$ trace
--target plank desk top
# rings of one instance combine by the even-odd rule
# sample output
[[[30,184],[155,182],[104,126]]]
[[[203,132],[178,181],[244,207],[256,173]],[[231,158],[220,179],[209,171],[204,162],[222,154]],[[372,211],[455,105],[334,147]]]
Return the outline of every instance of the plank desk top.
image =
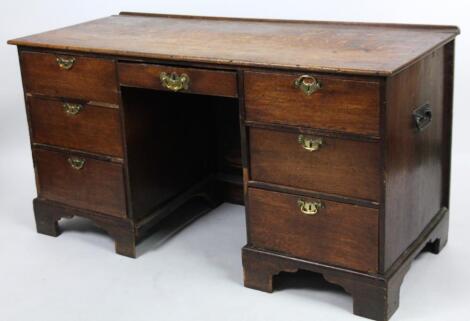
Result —
[[[109,17],[10,41],[12,45],[106,54],[140,58],[152,58],[173,61],[184,61],[242,66],[273,67],[289,69],[387,76],[395,73],[415,62],[434,49],[451,41],[459,31],[455,26],[428,26],[412,25],[273,20],[200,17],[129,13]]]
[[[378,320],[387,320],[397,308],[401,282],[413,259],[425,248],[437,254],[447,242],[452,118],[454,40],[460,30],[452,26],[440,26],[220,18],[134,13],[122,14],[9,41],[18,46],[38,193],[33,203],[38,233],[59,236],[59,219],[83,215],[105,230],[116,240],[116,252],[135,258],[135,245],[167,216],[200,215],[225,201],[246,205],[248,244],[242,249],[245,286],[269,292],[273,291],[273,276],[283,271],[308,270],[322,274],[328,281],[340,285],[353,296],[355,314]]]

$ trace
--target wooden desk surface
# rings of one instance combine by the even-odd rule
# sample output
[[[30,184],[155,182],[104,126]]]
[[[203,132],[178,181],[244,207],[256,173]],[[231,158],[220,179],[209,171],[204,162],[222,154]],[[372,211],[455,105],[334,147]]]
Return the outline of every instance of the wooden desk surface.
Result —
[[[452,40],[459,32],[458,27],[446,26],[404,25],[275,20],[216,18],[150,14],[122,13],[117,15],[31,36],[8,41],[9,43],[21,46],[80,51],[131,57],[149,58],[241,66],[249,66],[318,71],[371,75],[389,75],[397,72],[436,48]]]

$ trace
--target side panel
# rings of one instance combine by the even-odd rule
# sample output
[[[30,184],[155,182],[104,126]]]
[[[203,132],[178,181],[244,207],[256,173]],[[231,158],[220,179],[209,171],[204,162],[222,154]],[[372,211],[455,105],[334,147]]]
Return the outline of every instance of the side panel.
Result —
[[[444,100],[445,48],[441,47],[420,61],[387,80],[386,132],[385,169],[385,217],[384,270],[386,271],[418,236],[443,205],[443,189],[448,184],[443,181],[449,178],[443,176],[444,170],[443,156],[448,149],[449,137],[443,133],[448,127],[448,119],[444,114]],[[413,116],[414,110],[428,103],[432,111],[432,119],[430,125],[421,131],[417,130]]]

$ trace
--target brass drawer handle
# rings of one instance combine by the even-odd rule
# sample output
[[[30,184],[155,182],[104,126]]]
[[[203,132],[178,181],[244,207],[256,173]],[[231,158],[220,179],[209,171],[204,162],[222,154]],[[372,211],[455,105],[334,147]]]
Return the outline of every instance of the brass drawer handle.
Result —
[[[70,157],[69,156],[68,161],[71,167],[75,170],[81,170],[84,166],[86,162],[87,161],[83,158],[77,157]]]
[[[189,86],[190,79],[188,75],[184,73],[183,72],[180,76],[175,72],[170,73],[172,74],[168,74],[165,72],[161,72],[160,74],[160,78],[162,86],[165,88],[175,92],[182,90],[188,90]]]
[[[314,93],[321,88],[321,84],[315,77],[308,75],[303,75],[299,77],[294,81],[294,86],[299,89],[305,94],[308,96]]]
[[[299,207],[301,212],[306,215],[316,215],[319,211],[320,208],[323,208],[323,206],[321,202],[319,201],[314,201],[312,202],[306,201],[299,199],[297,203]]]
[[[305,150],[310,151],[315,151],[319,150],[319,149],[323,143],[322,139],[321,138],[313,137],[307,137],[303,135],[299,135],[298,137],[298,141],[299,143]]]
[[[69,115],[75,115],[79,113],[83,107],[84,106],[80,104],[64,103],[63,106],[65,113],[67,113]]]
[[[57,62],[60,68],[66,70],[70,70],[73,66],[75,62],[75,58],[71,57],[72,58],[58,57],[56,58]]]

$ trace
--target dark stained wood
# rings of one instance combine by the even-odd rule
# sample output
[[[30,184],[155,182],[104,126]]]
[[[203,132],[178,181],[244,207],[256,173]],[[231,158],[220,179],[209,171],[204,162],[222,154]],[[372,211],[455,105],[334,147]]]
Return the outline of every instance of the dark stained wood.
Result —
[[[189,68],[181,68],[170,66],[136,63],[118,63],[119,77],[119,81],[121,85],[125,86],[154,89],[157,90],[168,90],[161,85],[160,74],[164,72],[168,74],[175,72],[179,75],[184,73],[190,77],[189,90],[181,90],[181,92],[188,93],[214,95],[214,96],[237,97],[237,91],[236,72],[234,72]]]
[[[444,49],[442,48],[420,62],[387,80],[387,102],[385,166],[386,191],[385,198],[385,230],[384,271],[386,271],[407,247],[413,242],[442,206],[443,202],[443,169],[442,156],[447,147],[449,137],[444,137],[444,118],[443,113],[444,91]],[[412,111],[428,102],[432,109],[432,120],[429,127],[420,132],[417,131],[413,122]]]
[[[215,129],[211,138],[216,140],[215,146],[216,156],[216,165],[217,179],[219,182],[218,186],[223,196],[223,201],[244,205],[243,190],[243,178],[242,149],[241,145],[245,143],[241,135],[242,130],[240,125],[244,122],[240,120],[240,101],[235,99],[212,99],[212,118],[215,123]],[[237,83],[240,84],[240,79]]]
[[[429,250],[433,253],[439,253],[446,244],[448,231],[449,213],[445,207],[441,210],[426,227],[415,241],[400,257],[397,263],[392,266],[386,274],[369,274],[347,270],[316,262],[299,259],[247,245],[242,249],[242,257],[244,272],[244,283],[246,287],[268,292],[272,292],[274,288],[273,277],[282,272],[296,272],[300,270],[305,270],[323,274],[324,280],[342,286],[353,298],[353,310],[354,314],[379,321],[388,321],[399,306],[400,287],[406,273],[409,269],[414,259],[424,250]]]
[[[219,190],[223,196],[223,200],[226,202],[235,204],[244,205],[243,181],[242,176],[234,176],[233,179],[225,180],[218,178],[218,186]]]
[[[191,188],[166,204],[144,220],[137,222],[131,219],[117,217],[79,208],[71,207],[65,204],[37,198],[33,202],[37,229],[38,233],[56,237],[60,235],[60,229],[58,221],[63,218],[71,218],[75,216],[84,217],[90,220],[96,225],[106,231],[115,241],[116,253],[132,258],[136,258],[136,243],[148,235],[163,218],[170,214],[177,216],[175,221],[170,223],[174,225],[176,221],[176,226],[172,226],[165,224],[165,228],[172,229],[174,233],[187,223],[188,218],[197,217],[207,212],[216,207],[220,204],[218,192],[213,181],[207,180]]]
[[[99,106],[71,100],[64,100],[29,97],[28,102],[29,113],[31,117],[32,141],[36,143],[60,146],[62,147],[118,157],[123,157],[119,109],[114,107],[104,106]],[[77,115],[70,115],[65,112],[63,107],[64,103],[80,103],[83,107]]]
[[[443,151],[442,161],[443,163],[442,167],[443,171],[442,175],[443,179],[442,192],[442,206],[449,208],[450,200],[450,185],[451,163],[452,141],[453,106],[454,63],[455,47],[455,41],[453,41],[444,46],[444,93],[443,116],[443,129],[442,133],[443,135],[442,140],[445,144]]]
[[[322,129],[314,128],[309,128],[290,125],[286,124],[268,123],[263,123],[252,121],[245,120],[243,124],[247,127],[258,128],[277,131],[279,130],[292,133],[298,133],[300,132],[306,135],[327,137],[359,141],[368,142],[379,142],[381,141],[380,137],[366,136],[359,134],[355,134],[343,132],[334,132]]]
[[[379,136],[379,83],[375,81],[363,81],[312,74],[322,84],[322,88],[310,95],[306,95],[299,89],[294,86],[294,82],[302,73],[245,72],[245,78],[246,120],[270,123],[276,123],[315,128],[374,136]]]
[[[301,189],[297,187],[291,187],[283,185],[279,185],[270,183],[248,180],[247,182],[247,186],[262,189],[284,193],[290,194],[294,194],[300,196],[305,196],[310,198],[314,198],[328,200],[347,204],[356,205],[373,208],[379,209],[381,208],[381,204],[377,202],[369,201],[355,198],[347,197],[342,196],[334,194],[321,193],[306,189]]]
[[[132,216],[136,220],[140,220],[163,204],[210,175],[213,171],[215,155],[213,152],[215,143],[211,136],[213,132],[214,124],[210,122],[210,101],[212,97],[196,95],[187,95],[176,93],[127,88],[123,88],[123,100],[124,116],[126,120],[125,131],[127,144]]]
[[[116,253],[132,258],[136,258],[136,233],[134,225],[131,220],[105,215],[87,210],[70,207],[64,204],[53,202],[53,201],[36,198],[33,202],[36,220],[36,224],[38,233],[56,237],[60,235],[60,231],[58,221],[63,218],[71,218],[75,216],[84,217],[91,220],[94,224],[103,229],[115,240]]]
[[[310,201],[308,198],[257,189],[249,188],[248,192],[249,224],[249,244],[255,247],[283,253],[300,258],[372,273],[376,273],[378,269],[378,210],[328,201],[321,200],[324,206],[316,215],[306,215],[301,212],[297,203],[299,199]]]
[[[169,221],[176,221],[182,223],[181,227],[187,224],[187,219],[191,220],[200,216],[212,210],[218,206],[223,202],[223,195],[218,186],[219,182],[208,176],[207,178],[200,181],[157,208],[150,214],[136,222],[137,237],[139,240],[157,229],[161,228],[160,222],[163,224]]]
[[[20,55],[22,72],[24,80],[25,89],[28,93],[48,95],[49,96],[73,98],[100,102],[118,104],[118,95],[117,84],[115,78],[115,65],[114,60],[93,58],[73,54],[68,55],[22,51]],[[57,57],[75,58],[75,62],[70,70],[65,70],[60,68],[57,62]]]
[[[164,15],[129,15],[125,14],[96,20],[69,27],[10,41],[9,43],[21,46],[49,48],[133,57],[154,58],[175,61],[203,62],[243,66],[273,67],[319,71],[376,75],[389,75],[414,62],[437,46],[440,46],[452,40],[459,32],[458,27],[446,26],[405,26],[389,24],[337,23],[328,22],[245,19],[191,17]]]
[[[254,128],[250,128],[249,132],[250,142],[250,164],[252,180],[289,186],[321,192],[346,196],[375,201],[379,201],[380,189],[379,152],[379,144],[373,143],[305,135],[306,137],[321,138],[323,143],[318,151],[306,151],[298,141],[298,134]]]
[[[243,204],[246,204],[247,200],[248,188],[248,183],[250,178],[249,167],[249,149],[248,128],[246,125],[246,112],[245,99],[244,76],[244,72],[241,68],[237,71],[238,89],[239,91],[238,102],[239,126],[240,130],[240,149],[242,169],[242,196]],[[248,211],[245,209],[245,221],[247,222]]]
[[[86,158],[83,168],[79,170],[73,169],[68,162],[68,158],[76,155],[69,153],[65,153],[35,148],[33,151],[33,156],[38,182],[38,188],[39,198],[55,201],[77,207],[107,214],[119,217],[126,217],[126,206],[122,165],[115,163],[107,162],[90,158]]]
[[[242,250],[245,286],[272,292],[274,274],[304,270],[320,273],[330,282],[340,285],[353,296],[355,314],[377,320],[388,320],[398,306],[400,285],[414,258],[424,249],[438,254],[447,243],[451,152],[454,39],[459,32],[458,27],[438,26],[268,20],[125,13],[115,16],[11,41],[19,50],[38,192],[34,205],[38,233],[56,236],[60,233],[58,222],[63,217],[84,216],[104,229],[115,239],[117,252],[134,258],[136,242],[166,221],[205,213],[224,201],[247,202],[246,215],[248,243]],[[162,88],[159,77],[162,71],[189,74],[190,89],[175,93]],[[312,75],[322,83],[321,89],[308,97],[293,85],[299,75]],[[430,127],[417,131],[413,113],[426,103],[432,108]],[[318,151],[306,152],[298,143],[298,134],[321,137],[324,142]],[[302,214],[298,204],[298,199],[322,202],[323,206],[315,216]],[[82,103],[85,107],[77,116],[69,117],[60,109],[63,102]],[[67,160],[71,155],[87,160],[82,170],[73,170]],[[57,57],[77,59],[70,70],[59,69]]]

